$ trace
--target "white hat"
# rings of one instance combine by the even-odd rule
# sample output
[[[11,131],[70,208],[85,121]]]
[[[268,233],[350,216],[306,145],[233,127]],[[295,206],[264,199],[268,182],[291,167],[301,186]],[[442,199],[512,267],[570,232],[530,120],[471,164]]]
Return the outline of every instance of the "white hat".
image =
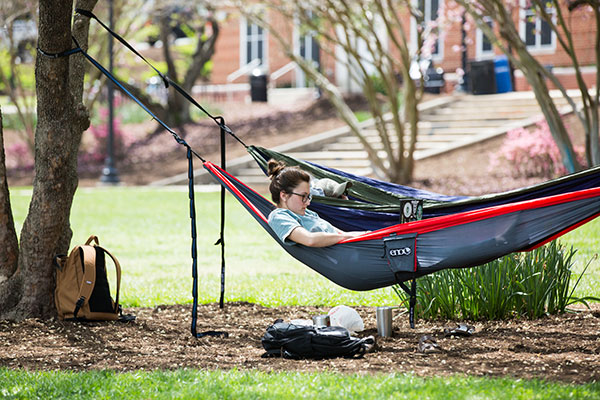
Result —
[[[323,178],[315,181],[315,187],[322,189],[325,195],[329,197],[340,197],[345,194],[346,190],[352,186],[352,183],[348,181],[341,183],[339,183],[329,178]]]

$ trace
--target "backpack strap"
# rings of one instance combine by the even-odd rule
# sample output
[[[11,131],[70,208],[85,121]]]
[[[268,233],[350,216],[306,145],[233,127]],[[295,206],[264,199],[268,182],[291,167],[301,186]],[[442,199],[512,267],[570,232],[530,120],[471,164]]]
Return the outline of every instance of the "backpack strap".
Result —
[[[92,241],[95,242],[95,245],[99,245],[99,240],[97,236],[95,235],[91,235],[87,240],[85,243],[85,245],[91,245]]]
[[[121,284],[121,269],[119,261],[106,249],[100,246],[95,246],[101,248],[104,252],[110,256],[114,263],[116,271],[116,289],[115,310],[115,314],[118,310],[119,304],[120,282]]]
[[[106,249],[103,247],[99,246],[99,238],[95,235],[91,235],[87,240],[85,244],[89,246],[92,242],[96,242],[95,243],[94,247],[99,247],[107,254],[111,257],[115,266],[116,270],[116,276],[117,280],[116,283],[117,287],[116,290],[115,309],[115,313],[117,312],[119,303],[120,286],[121,280],[121,269],[120,264],[116,258]]]
[[[94,289],[96,277],[95,256],[95,249],[91,246],[85,245],[79,247],[84,271],[77,302],[72,316],[76,319],[79,311],[90,297]]]

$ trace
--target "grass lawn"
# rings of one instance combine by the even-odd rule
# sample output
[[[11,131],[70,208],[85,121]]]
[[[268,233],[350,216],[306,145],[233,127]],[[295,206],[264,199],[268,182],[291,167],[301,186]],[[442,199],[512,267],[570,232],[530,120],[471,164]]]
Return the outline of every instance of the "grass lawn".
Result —
[[[380,374],[369,376],[328,373],[270,373],[254,371],[209,371],[187,370],[121,373],[106,371],[78,373],[66,372],[18,372],[0,368],[0,396],[7,399],[46,399],[50,398],[81,399],[240,399],[430,399],[442,398],[448,400],[483,399],[597,399],[600,394],[600,384],[569,385],[536,381],[456,376],[423,379],[410,374]]]
[[[190,224],[187,191],[176,188],[103,188],[91,189],[81,188],[77,193],[74,201],[71,219],[74,236],[71,244],[83,243],[91,233],[97,235],[101,243],[119,259],[123,268],[122,301],[125,306],[149,306],[191,302]],[[294,259],[278,246],[233,197],[227,195],[226,254],[226,300],[255,302],[266,306],[289,305],[373,305],[396,304],[397,300],[390,287],[367,292],[357,292],[344,289],[334,284]],[[199,293],[201,303],[218,301],[220,282],[220,246],[213,246],[219,236],[219,193],[196,193],[198,221]],[[564,236],[561,241],[578,249],[578,267],[580,271],[594,255],[600,236],[600,220],[595,220]],[[594,260],[576,291],[576,295],[590,295],[600,297],[600,262]],[[19,231],[25,217],[31,193],[30,189],[12,189],[11,200]]]
[[[367,377],[332,373],[292,373],[249,371],[209,371],[187,370],[121,373],[107,371],[75,373],[71,372],[34,372],[0,369],[0,397],[12,399],[47,398],[198,398],[232,399],[279,398],[346,398],[350,399],[393,398],[494,399],[498,398],[525,399],[600,398],[600,385],[596,383],[581,385],[564,385],[533,380],[481,378],[458,376],[422,379],[409,374],[380,374]],[[73,244],[83,243],[91,233],[98,235],[101,243],[118,257],[123,267],[122,301],[125,306],[149,306],[191,302],[190,220],[188,213],[187,191],[176,188],[84,188],[77,191],[72,212]],[[377,305],[398,303],[391,287],[369,292],[354,292],[338,287],[286,254],[232,197],[227,198],[227,272],[226,301],[244,300],[269,306],[284,305]],[[213,246],[219,235],[219,193],[197,193],[200,294],[200,302],[216,302],[219,296],[220,246]],[[578,268],[582,268],[594,253],[600,228],[600,221],[596,220],[566,235],[561,241],[579,249]],[[17,229],[20,230],[27,211],[31,189],[12,188],[11,198]],[[595,259],[576,294],[600,296],[600,265]]]

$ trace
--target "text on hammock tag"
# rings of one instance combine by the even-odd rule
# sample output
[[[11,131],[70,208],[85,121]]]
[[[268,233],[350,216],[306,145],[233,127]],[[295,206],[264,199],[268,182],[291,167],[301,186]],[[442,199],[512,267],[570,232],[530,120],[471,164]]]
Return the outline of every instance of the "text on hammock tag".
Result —
[[[389,252],[390,257],[405,256],[411,255],[412,251],[410,247],[405,247],[403,248],[395,249],[391,249]]]

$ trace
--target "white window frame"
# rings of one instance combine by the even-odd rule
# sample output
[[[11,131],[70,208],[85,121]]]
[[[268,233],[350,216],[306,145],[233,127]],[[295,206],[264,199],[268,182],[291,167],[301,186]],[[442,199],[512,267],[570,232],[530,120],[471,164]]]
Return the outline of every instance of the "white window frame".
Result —
[[[492,59],[495,55],[494,46],[495,45],[491,44],[491,50],[483,50],[483,44],[485,39],[486,39],[485,35],[481,29],[477,27],[476,34],[476,60]],[[492,30],[494,26],[493,20],[488,17],[483,17],[484,21],[490,25],[491,22]]]
[[[535,44],[531,45],[526,45],[529,51],[536,54],[545,53],[553,54],[556,49],[556,36],[554,30],[550,30],[551,39],[550,40],[550,44],[541,44],[541,31],[542,17],[535,17]],[[521,0],[521,5],[519,15],[520,24],[519,24],[521,40],[525,43],[526,39],[526,26],[527,28],[526,19],[529,13],[527,7],[526,0]],[[546,11],[553,14],[553,21],[556,21],[556,10],[552,7],[546,9]]]
[[[316,42],[315,36],[309,34],[301,35],[299,27],[301,21],[296,17],[294,21],[293,40],[294,46],[293,50],[295,55],[301,56],[301,40],[305,40],[305,45],[310,44],[310,46],[305,46],[305,52],[304,59],[314,61],[314,56],[312,52],[314,45],[315,40]],[[306,87],[306,77],[304,72],[298,65],[295,69],[296,82],[295,83],[296,87]],[[320,62],[320,54],[319,56],[319,64]]]
[[[248,25],[248,20],[245,18],[241,18],[240,23],[240,68],[248,64],[247,59],[247,47],[248,37],[247,33]],[[264,28],[262,31],[262,35],[257,34],[253,34],[252,39],[256,40],[252,43],[258,43],[259,40],[262,40],[263,44],[263,49],[262,62],[259,67],[266,72],[268,69],[269,62],[268,51],[268,33]],[[253,24],[251,25],[258,26]]]
[[[438,52],[433,54],[432,55],[432,61],[437,62],[443,60],[444,56],[444,40],[441,27],[438,26],[438,33],[437,42]],[[417,49],[417,22],[415,18],[411,18],[411,45],[413,52],[415,52],[420,49]],[[424,23],[431,21],[431,0],[423,0],[424,2],[425,13],[424,18]],[[418,8],[419,6],[419,0],[412,0],[413,7]],[[438,10],[443,9],[442,5],[445,0],[438,0]]]

